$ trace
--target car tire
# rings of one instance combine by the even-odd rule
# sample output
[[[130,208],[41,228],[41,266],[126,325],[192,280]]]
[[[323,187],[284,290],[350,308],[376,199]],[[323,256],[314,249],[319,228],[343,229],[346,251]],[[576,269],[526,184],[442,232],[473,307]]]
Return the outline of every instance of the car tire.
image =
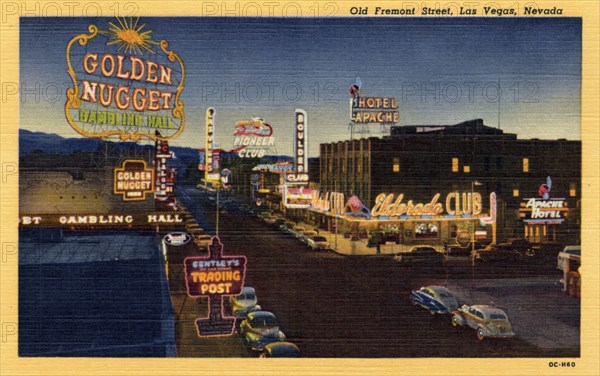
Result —
[[[476,332],[477,338],[480,342],[481,341],[485,338],[484,335],[483,329],[480,327],[478,327]]]
[[[455,316],[453,316],[451,322],[452,320],[452,325],[455,327],[461,326],[460,325],[458,318]]]
[[[535,251],[532,249],[528,249],[525,251],[525,255],[529,257],[531,257],[535,256]]]

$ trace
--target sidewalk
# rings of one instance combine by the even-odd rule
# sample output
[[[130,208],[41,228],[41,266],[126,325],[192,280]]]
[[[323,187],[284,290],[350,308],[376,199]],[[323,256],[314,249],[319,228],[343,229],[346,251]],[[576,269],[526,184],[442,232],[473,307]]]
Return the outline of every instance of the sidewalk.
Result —
[[[349,238],[344,238],[343,234],[337,234],[319,229],[319,235],[324,236],[328,241],[335,252],[344,255],[362,256],[377,255],[377,247],[368,247],[368,239],[362,239],[353,241]],[[397,243],[388,242],[388,243],[380,245],[380,255],[393,255],[399,253],[408,251],[414,245],[395,244]],[[443,246],[432,246],[439,252],[443,252]]]

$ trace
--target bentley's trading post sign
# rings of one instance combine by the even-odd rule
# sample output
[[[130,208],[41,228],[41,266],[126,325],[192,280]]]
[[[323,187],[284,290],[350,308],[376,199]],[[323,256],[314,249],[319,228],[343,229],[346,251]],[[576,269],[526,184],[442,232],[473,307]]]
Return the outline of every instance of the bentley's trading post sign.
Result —
[[[232,335],[235,325],[235,317],[224,317],[222,299],[226,295],[237,295],[241,293],[244,281],[246,266],[246,256],[222,256],[223,246],[218,237],[213,237],[209,246],[209,255],[202,257],[187,257],[184,262],[187,292],[189,296],[194,297],[209,296],[209,317],[195,320],[199,337]]]

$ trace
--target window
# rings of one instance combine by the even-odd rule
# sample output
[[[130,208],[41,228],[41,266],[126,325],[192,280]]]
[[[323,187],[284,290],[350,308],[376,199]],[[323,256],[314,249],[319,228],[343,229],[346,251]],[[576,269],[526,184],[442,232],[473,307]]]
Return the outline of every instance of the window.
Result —
[[[466,173],[470,173],[470,166],[466,165],[464,166],[463,167],[463,172]]]
[[[435,222],[431,222],[429,223],[420,223],[415,226],[415,238],[419,239],[426,238],[439,238],[439,223]]]
[[[459,170],[459,159],[457,158],[452,158],[452,172],[458,172]]]
[[[523,166],[522,168],[525,173],[529,172],[529,159],[527,158],[523,158]]]
[[[393,172],[397,173],[398,172],[400,171],[400,158],[393,158]]]
[[[519,189],[513,189],[513,197],[519,197]]]
[[[570,183],[569,186],[569,191],[570,197],[575,197],[577,196],[577,192],[576,185],[575,183]]]

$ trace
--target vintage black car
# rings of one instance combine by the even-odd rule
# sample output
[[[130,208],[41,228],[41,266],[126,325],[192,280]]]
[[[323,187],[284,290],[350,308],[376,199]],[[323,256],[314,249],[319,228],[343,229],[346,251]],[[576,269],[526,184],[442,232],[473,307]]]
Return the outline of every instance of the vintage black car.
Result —
[[[428,246],[415,246],[408,251],[400,253],[394,256],[394,260],[404,265],[411,264],[443,264],[445,258],[443,254],[439,252],[437,252],[435,248]]]

